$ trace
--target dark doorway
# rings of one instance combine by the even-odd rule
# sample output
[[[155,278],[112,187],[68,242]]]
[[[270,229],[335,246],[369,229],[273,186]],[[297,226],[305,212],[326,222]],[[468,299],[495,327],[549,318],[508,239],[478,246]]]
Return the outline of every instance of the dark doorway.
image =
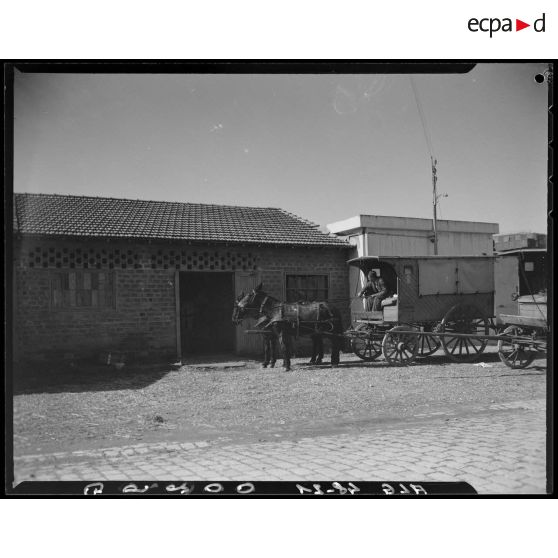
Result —
[[[519,264],[520,268],[519,279],[519,292],[520,296],[540,293],[542,291],[546,291],[548,287],[547,284],[545,253],[538,252],[530,252],[527,251],[520,255]]]
[[[180,315],[182,354],[203,353],[208,354],[234,351],[234,327],[232,323],[232,314],[234,298],[233,281],[233,273],[180,272]]]

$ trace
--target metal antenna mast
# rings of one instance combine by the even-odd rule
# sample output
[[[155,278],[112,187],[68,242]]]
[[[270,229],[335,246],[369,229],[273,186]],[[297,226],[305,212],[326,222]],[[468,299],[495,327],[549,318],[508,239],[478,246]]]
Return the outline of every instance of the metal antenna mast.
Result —
[[[434,254],[438,256],[438,246],[437,223],[437,205],[438,201],[437,188],[437,170],[436,168],[437,160],[431,156],[432,170],[433,197],[433,222],[434,244]]]

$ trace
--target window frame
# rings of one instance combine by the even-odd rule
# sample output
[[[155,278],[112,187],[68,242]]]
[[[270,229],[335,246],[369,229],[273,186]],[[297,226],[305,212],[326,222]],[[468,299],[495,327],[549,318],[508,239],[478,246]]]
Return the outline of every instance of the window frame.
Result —
[[[98,312],[115,310],[117,306],[116,295],[116,270],[110,269],[87,269],[65,269],[49,270],[49,307],[51,311],[60,312]],[[109,285],[111,300],[111,304],[96,305],[79,305],[72,306],[63,304],[63,297],[59,306],[55,304],[55,278],[66,275],[69,283],[71,273],[80,274],[89,273],[93,273],[97,274],[102,273],[108,278],[110,278],[110,285]],[[79,289],[88,292],[92,292],[94,289]],[[72,289],[62,289],[58,292],[62,293]],[[74,289],[77,293],[78,289]]]
[[[330,293],[330,273],[327,272],[323,273],[317,273],[313,270],[309,271],[299,272],[292,272],[284,271],[284,300],[289,303],[298,302],[329,301]],[[325,290],[326,294],[324,298],[319,297],[315,300],[309,299],[305,299],[289,300],[289,291],[295,290],[288,288],[288,277],[316,277],[325,278],[326,282],[326,286],[325,289],[321,288],[314,289],[306,288],[306,291],[310,290],[323,291]]]

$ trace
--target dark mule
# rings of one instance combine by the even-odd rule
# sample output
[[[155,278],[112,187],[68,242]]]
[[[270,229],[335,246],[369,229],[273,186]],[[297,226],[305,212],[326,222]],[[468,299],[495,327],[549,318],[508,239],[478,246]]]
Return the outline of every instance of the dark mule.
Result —
[[[313,344],[311,364],[321,364],[324,354],[323,337],[328,336],[331,341],[331,363],[334,367],[339,364],[339,354],[341,349],[343,328],[339,311],[325,302],[284,303],[266,294],[260,284],[250,293],[246,295],[242,294],[235,302],[233,314],[233,321],[237,326],[244,318],[259,318],[256,327],[264,332],[264,366],[276,364],[275,341],[279,340],[283,355],[283,365],[286,370],[290,370],[293,340],[297,336],[307,336],[311,337]]]
[[[263,330],[265,331],[262,335],[264,343],[264,358],[263,367],[267,369],[268,365],[272,369],[275,365],[277,358],[277,340],[278,336],[275,332]]]

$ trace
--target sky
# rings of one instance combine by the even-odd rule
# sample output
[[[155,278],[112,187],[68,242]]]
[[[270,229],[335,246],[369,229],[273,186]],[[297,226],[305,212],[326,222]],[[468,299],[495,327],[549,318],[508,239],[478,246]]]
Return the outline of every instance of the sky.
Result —
[[[296,74],[274,75],[193,74],[175,75],[125,74],[45,74],[16,72],[14,95],[14,188],[15,192],[52,193],[215,204],[280,207],[322,226],[360,214],[432,218],[431,156],[409,75],[308,75]],[[438,218],[499,223],[501,233],[546,232],[547,196],[547,85],[534,82],[534,75],[546,69],[544,64],[523,63],[515,64],[479,64],[469,74],[415,75],[413,81],[437,165],[440,200]]]

